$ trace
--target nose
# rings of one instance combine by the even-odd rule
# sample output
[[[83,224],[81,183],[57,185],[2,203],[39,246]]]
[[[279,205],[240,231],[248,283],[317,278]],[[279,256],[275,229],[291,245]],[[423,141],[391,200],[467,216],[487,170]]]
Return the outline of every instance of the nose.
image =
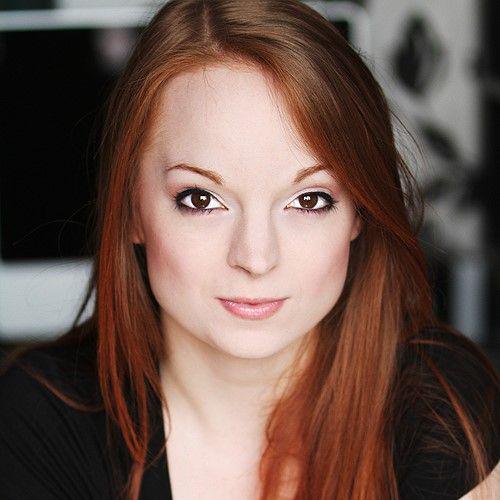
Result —
[[[244,269],[249,273],[253,275],[265,274],[277,265],[279,253],[279,247],[278,236],[275,226],[268,213],[264,214],[260,211],[254,211],[253,213],[242,216],[240,220],[235,226],[227,259],[228,264],[233,267],[239,267]]]

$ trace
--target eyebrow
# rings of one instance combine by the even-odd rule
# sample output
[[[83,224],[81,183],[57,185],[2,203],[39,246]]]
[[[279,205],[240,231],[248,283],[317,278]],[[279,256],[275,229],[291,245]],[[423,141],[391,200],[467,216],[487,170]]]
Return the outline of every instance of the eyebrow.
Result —
[[[167,172],[176,169],[191,171],[199,174],[208,178],[219,185],[223,186],[224,182],[223,178],[216,172],[211,170],[205,169],[186,163],[180,163],[169,167],[165,171]],[[297,184],[301,182],[305,178],[319,171],[328,170],[326,166],[322,165],[313,165],[313,166],[302,169],[298,171],[292,183]]]

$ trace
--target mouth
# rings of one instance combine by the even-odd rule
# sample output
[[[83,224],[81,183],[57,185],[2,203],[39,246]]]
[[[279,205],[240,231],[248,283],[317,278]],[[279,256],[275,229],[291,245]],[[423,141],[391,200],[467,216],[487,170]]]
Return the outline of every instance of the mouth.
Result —
[[[230,299],[218,298],[218,299],[226,310],[239,318],[255,320],[260,319],[265,319],[276,313],[282,306],[287,297],[281,299],[271,298],[264,298],[252,299],[239,297]]]
[[[219,297],[220,300],[222,300],[239,303],[254,305],[281,301],[286,299],[286,297],[278,298],[257,298],[235,297]]]

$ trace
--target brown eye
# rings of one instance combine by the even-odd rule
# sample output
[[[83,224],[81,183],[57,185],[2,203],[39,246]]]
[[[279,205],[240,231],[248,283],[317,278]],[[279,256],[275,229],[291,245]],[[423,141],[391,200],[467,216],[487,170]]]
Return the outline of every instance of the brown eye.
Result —
[[[198,208],[202,209],[206,208],[209,204],[210,200],[210,195],[202,192],[193,192],[191,195],[191,201],[194,206],[194,208]]]
[[[191,213],[200,214],[208,214],[215,208],[207,208],[212,200],[220,204],[216,198],[210,193],[204,190],[197,188],[190,188],[183,191],[174,197],[175,203],[174,207]],[[187,199],[187,204],[182,201]]]
[[[316,206],[319,196],[315,193],[306,193],[304,194],[303,194],[298,197],[302,202],[301,204],[303,208],[308,209],[314,208]]]
[[[297,211],[307,214],[317,214],[317,215],[325,213],[334,208],[337,201],[333,199],[330,195],[324,192],[308,192],[302,194],[295,198],[294,202],[297,200],[300,206],[292,206],[291,208]],[[323,200],[323,205],[317,206],[319,200]]]

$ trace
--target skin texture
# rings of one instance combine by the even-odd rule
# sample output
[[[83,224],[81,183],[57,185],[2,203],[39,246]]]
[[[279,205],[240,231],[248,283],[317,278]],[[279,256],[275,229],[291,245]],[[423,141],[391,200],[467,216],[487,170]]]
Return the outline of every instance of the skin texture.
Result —
[[[214,471],[241,469],[257,460],[266,414],[266,404],[276,395],[274,383],[289,363],[299,341],[314,328],[336,303],[345,282],[350,243],[359,234],[360,224],[351,201],[327,171],[319,171],[295,186],[292,181],[299,170],[318,163],[291,131],[286,115],[273,99],[264,77],[253,68],[216,66],[179,75],[168,83],[163,92],[160,111],[154,123],[140,167],[137,216],[132,240],[145,245],[150,283],[154,294],[161,307],[162,326],[169,352],[169,361],[162,366],[162,381],[169,403],[173,427],[169,450],[182,441],[184,449],[200,450],[206,444],[206,468],[212,460]],[[280,311],[270,318],[262,320],[243,320],[232,315],[216,300],[220,297],[288,297]],[[210,192],[209,208],[215,208],[210,214],[193,214],[175,209],[175,194],[194,186]],[[196,173],[177,169],[166,172],[166,168],[182,162],[216,171],[224,180],[224,187]],[[309,206],[299,195],[316,191],[330,194],[337,202],[332,210],[320,214],[300,212],[306,208],[318,209],[330,202],[320,196]],[[189,194],[181,202],[190,207],[204,207]],[[187,451],[178,461],[189,462]],[[190,476],[194,478],[191,461]]]

